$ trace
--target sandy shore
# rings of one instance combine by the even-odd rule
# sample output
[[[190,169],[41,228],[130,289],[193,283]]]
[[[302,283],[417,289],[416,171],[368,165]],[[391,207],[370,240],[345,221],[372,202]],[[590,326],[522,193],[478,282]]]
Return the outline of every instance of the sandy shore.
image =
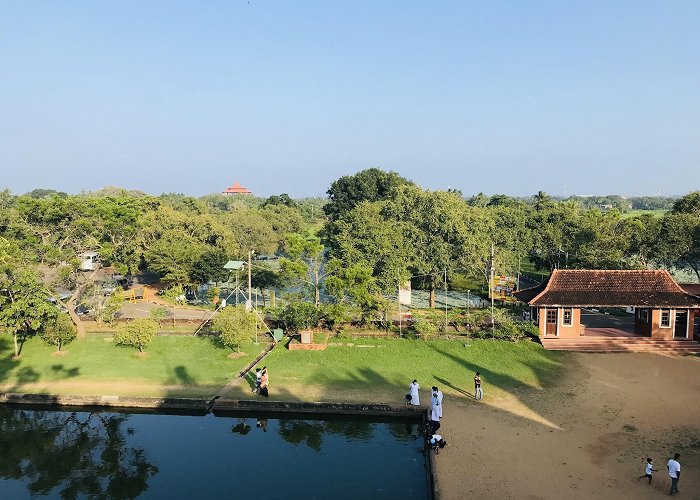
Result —
[[[450,444],[437,458],[439,487],[442,499],[482,498],[555,499],[649,499],[668,494],[670,482],[666,469],[666,461],[675,452],[681,453],[682,474],[679,486],[681,499],[700,499],[700,357],[670,357],[648,354],[576,354],[566,374],[554,388],[545,390],[529,390],[493,399],[488,398],[488,381],[485,382],[486,399],[482,402],[446,397],[441,432]],[[657,469],[652,486],[637,478],[642,475],[647,456],[651,456]]]

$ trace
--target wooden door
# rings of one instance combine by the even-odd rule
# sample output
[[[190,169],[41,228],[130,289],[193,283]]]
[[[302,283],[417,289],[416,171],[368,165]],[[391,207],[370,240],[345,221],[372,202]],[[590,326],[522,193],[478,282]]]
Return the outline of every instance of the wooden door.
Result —
[[[558,309],[551,309],[547,308],[546,311],[546,326],[545,335],[557,336],[557,315]]]
[[[688,320],[688,310],[675,310],[675,320],[674,327],[673,338],[687,338]]]

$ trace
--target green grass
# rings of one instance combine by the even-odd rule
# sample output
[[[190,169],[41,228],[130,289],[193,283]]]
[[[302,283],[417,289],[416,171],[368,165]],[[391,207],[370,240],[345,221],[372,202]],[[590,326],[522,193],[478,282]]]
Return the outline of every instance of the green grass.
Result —
[[[218,347],[207,338],[187,336],[158,336],[147,349],[148,357],[138,358],[136,349],[114,345],[109,335],[91,334],[77,340],[65,347],[67,354],[61,357],[51,354],[55,349],[35,337],[27,340],[23,347],[20,359],[13,360],[11,336],[3,335],[0,339],[0,385],[6,391],[47,392],[61,394],[94,394],[101,386],[108,394],[139,395],[195,395],[210,394],[211,390],[225,385],[243,366],[249,362],[262,350],[263,346],[249,346],[244,357],[233,359],[226,358],[230,350]]]
[[[331,342],[343,342],[342,346],[330,344],[326,351],[290,351],[282,346],[275,348],[263,363],[269,368],[271,397],[278,399],[310,399],[332,401],[350,400],[385,401],[407,391],[409,383],[415,378],[424,390],[436,384],[443,392],[465,397],[472,393],[474,372],[481,371],[485,386],[492,392],[515,390],[530,387],[545,387],[553,382],[567,358],[567,353],[546,351],[538,344],[528,341],[516,343],[484,340],[447,340],[425,341],[402,339],[362,339],[335,339]],[[242,397],[249,387],[243,385],[229,397]]]
[[[631,210],[621,215],[623,219],[643,215],[652,215],[656,217],[661,217],[670,210],[664,209],[659,209],[655,210]]]

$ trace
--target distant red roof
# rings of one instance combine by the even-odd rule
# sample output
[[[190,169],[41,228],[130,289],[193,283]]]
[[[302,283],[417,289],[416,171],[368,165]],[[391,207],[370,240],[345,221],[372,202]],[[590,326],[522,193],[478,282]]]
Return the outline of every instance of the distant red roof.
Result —
[[[251,191],[246,188],[242,186],[237,182],[234,182],[233,186],[229,187],[224,191],[223,190],[223,194],[237,194],[252,195],[252,191]]]
[[[681,288],[666,270],[554,270],[546,282],[535,287],[516,292],[515,297],[534,306],[590,306],[613,307],[700,307],[700,298],[693,296]]]

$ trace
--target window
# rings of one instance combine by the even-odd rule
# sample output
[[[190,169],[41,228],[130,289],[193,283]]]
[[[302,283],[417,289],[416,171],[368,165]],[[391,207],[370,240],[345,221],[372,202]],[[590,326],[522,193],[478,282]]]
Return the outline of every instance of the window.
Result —
[[[563,323],[561,323],[565,326],[571,326],[573,323],[573,309],[571,308],[566,308],[564,309],[563,310]]]
[[[669,309],[662,309],[660,315],[660,327],[668,328],[671,326],[670,317],[671,317]]]
[[[546,322],[549,324],[556,324],[556,322],[557,310],[553,309],[547,309],[546,318]]]

